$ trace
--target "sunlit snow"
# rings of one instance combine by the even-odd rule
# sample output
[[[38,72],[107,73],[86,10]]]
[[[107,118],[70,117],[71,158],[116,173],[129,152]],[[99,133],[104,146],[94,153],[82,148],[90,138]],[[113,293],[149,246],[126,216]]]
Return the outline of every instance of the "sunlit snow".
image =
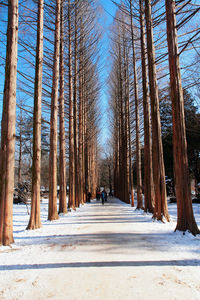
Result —
[[[114,198],[109,198],[103,207],[100,202],[93,201],[53,222],[47,221],[48,205],[48,200],[44,198],[41,204],[41,216],[43,225],[41,229],[33,231],[25,231],[29,218],[25,205],[14,205],[14,235],[15,243],[10,247],[0,247],[0,299],[18,300],[29,299],[37,300],[42,299],[104,299],[108,300],[117,299],[179,299],[200,299],[200,236],[195,237],[188,233],[174,232],[176,224],[176,204],[169,204],[169,210],[171,217],[171,223],[153,222],[150,214],[145,214],[141,211],[136,210]],[[195,217],[200,227],[200,204],[194,204]]]

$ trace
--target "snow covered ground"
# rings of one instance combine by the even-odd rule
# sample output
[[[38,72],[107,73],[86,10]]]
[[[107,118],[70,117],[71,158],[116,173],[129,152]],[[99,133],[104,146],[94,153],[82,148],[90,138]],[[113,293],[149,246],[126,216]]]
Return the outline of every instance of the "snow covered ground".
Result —
[[[29,219],[25,205],[14,205],[14,235],[15,243],[10,247],[0,247],[0,299],[15,300],[72,299],[89,300],[100,299],[104,300],[121,299],[143,300],[147,299],[162,300],[169,299],[200,300],[200,236],[194,237],[190,234],[183,235],[179,232],[174,233],[176,222],[176,204],[168,204],[172,222],[165,224],[158,222],[152,222],[151,216],[136,210],[114,198],[109,198],[109,202],[102,206],[100,202],[93,201],[53,222],[47,221],[48,204],[45,198],[41,204],[41,214],[43,226],[40,230],[30,231],[25,230]],[[200,228],[200,204],[194,204],[195,216]]]

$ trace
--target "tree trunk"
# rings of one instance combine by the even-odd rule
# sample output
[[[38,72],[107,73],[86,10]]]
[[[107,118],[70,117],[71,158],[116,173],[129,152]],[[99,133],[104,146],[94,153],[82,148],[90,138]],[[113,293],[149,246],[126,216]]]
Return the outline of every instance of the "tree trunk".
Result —
[[[119,121],[119,113],[116,113],[115,111],[115,119],[114,117],[115,122],[114,129],[114,157],[113,161],[114,175],[113,182],[114,180],[114,195],[119,198],[119,181],[118,183],[119,175]],[[118,104],[117,97],[115,94],[115,103],[116,111],[118,108]]]
[[[13,200],[14,178],[15,149],[15,132],[16,110],[16,83],[17,61],[17,51],[18,29],[18,0],[8,0],[8,16],[7,39],[6,57],[5,76],[2,119],[1,128],[1,141],[0,164],[0,245],[9,245],[14,242],[13,235],[13,221],[12,217],[13,209]]]
[[[154,217],[155,219],[163,221],[163,216],[169,222],[169,217],[168,212],[166,195],[165,174],[163,155],[162,141],[161,136],[161,128],[159,106],[159,102],[157,80],[156,74],[155,53],[153,37],[153,29],[151,9],[151,0],[145,0],[146,29],[147,31],[147,48],[148,56],[149,78],[151,105],[152,132],[153,154],[153,173],[155,192],[155,204]]]
[[[130,88],[129,71],[128,64],[128,53],[127,56],[127,71],[128,77],[127,81],[128,85],[128,94],[127,113],[128,131],[128,143],[129,161],[129,192],[131,196],[131,206],[134,207],[134,197],[133,182],[132,165],[132,153],[131,136],[131,132],[130,115],[130,98],[129,94]]]
[[[29,223],[27,227],[28,230],[36,229],[41,227],[40,210],[40,183],[41,161],[41,111],[42,89],[42,76],[43,54],[43,14],[44,4],[43,0],[38,0],[38,8],[37,31],[37,38],[36,55],[35,76],[34,99],[34,104],[33,127],[33,151],[32,174],[32,192],[31,209],[31,213]]]
[[[72,68],[72,40],[71,35],[72,37],[71,28],[71,2],[72,1],[68,0],[68,53],[69,73],[69,206],[75,209],[75,165],[74,144],[74,116],[73,97],[73,89]]]
[[[133,60],[134,83],[134,87],[135,107],[135,113],[136,133],[136,162],[137,182],[137,209],[139,209],[143,208],[142,191],[142,186],[141,167],[141,156],[140,137],[140,127],[139,112],[139,108],[138,89],[138,83],[136,65],[135,46],[134,37],[133,26],[133,22],[132,17],[133,19],[132,6],[132,0],[130,2],[130,8],[131,28],[131,40],[132,44]]]
[[[82,70],[80,74],[79,72],[79,131],[78,140],[78,144],[79,152],[78,150],[79,158],[78,164],[79,174],[79,202],[83,204],[83,129],[82,108],[83,104],[82,93]]]
[[[127,55],[126,50],[127,47],[125,39],[125,29],[123,25],[123,71],[124,83],[123,94],[124,100],[123,98],[124,104],[124,147],[123,145],[124,153],[124,171],[125,175],[124,180],[125,198],[127,199],[128,203],[130,203],[130,187],[129,183],[130,178],[129,173],[129,153],[128,149],[129,141],[129,126],[128,122],[129,104],[129,95],[128,84],[127,63]]]
[[[119,164],[121,180],[121,190],[120,194],[121,194],[120,198],[123,202],[130,203],[129,199],[127,199],[126,194],[125,182],[126,178],[126,174],[125,170],[126,170],[124,166],[126,166],[125,161],[126,163],[125,154],[126,156],[124,146],[125,142],[125,138],[124,117],[124,110],[123,95],[122,70],[122,59],[121,50],[121,46],[119,43],[118,47],[119,49],[118,53],[119,57],[119,82],[119,95],[120,115],[120,133],[119,137],[120,139],[119,158]]]
[[[126,73],[125,71],[126,85],[126,116],[127,136],[127,156],[128,164],[129,172],[128,170],[129,181],[128,179],[129,185],[128,187],[129,193],[131,204],[131,206],[134,207],[134,196],[133,183],[132,164],[132,152],[131,137],[131,133],[130,114],[130,87],[129,68],[129,60],[128,49],[126,45],[125,61],[125,65]]]
[[[60,14],[61,4],[60,0],[56,0],[56,10],[55,33],[54,51],[53,72],[52,92],[51,97],[51,110],[50,133],[50,144],[49,167],[49,203],[48,220],[55,220],[59,218],[57,210],[57,126],[58,104],[58,93],[59,71],[60,47]]]
[[[79,174],[78,178],[79,186],[79,201],[82,205],[83,203],[83,40],[82,23],[80,29],[80,34],[79,53],[79,117],[78,143],[78,164]]]
[[[171,94],[172,106],[173,128],[173,141],[174,163],[174,168],[176,188],[177,210],[177,224],[176,229],[182,231],[188,230],[194,235],[199,234],[200,232],[197,226],[193,213],[189,176],[187,152],[187,146],[185,126],[184,109],[184,102],[180,70],[178,47],[176,23],[175,6],[175,0],[166,0],[165,3],[166,7],[167,29],[167,35],[169,59],[170,79]]]
[[[77,5],[78,1],[76,0],[75,3],[75,26],[74,47],[74,93],[73,97],[74,101],[74,144],[74,149],[75,169],[75,206],[78,207],[79,207],[80,202],[79,199],[79,193],[78,174],[79,170],[78,169],[78,121],[77,102],[77,51],[77,42],[78,44],[77,37],[77,33],[78,35],[77,29],[78,31],[77,24]]]
[[[148,87],[147,72],[146,65],[145,42],[145,34],[144,13],[143,0],[140,0],[140,25],[141,37],[140,35],[141,43],[141,53],[142,71],[142,75],[143,97],[143,104],[144,126],[144,188],[145,208],[145,212],[154,213],[153,203],[154,205],[154,188],[153,181],[152,158],[152,148],[151,137],[150,114],[150,109],[149,98]]]
[[[22,110],[20,107],[20,116],[19,131],[20,129],[19,136],[19,155],[18,170],[18,186],[21,182],[21,178],[22,164],[22,120],[23,122],[22,115]]]
[[[60,146],[59,168],[60,174],[60,181],[59,202],[59,214],[61,213],[66,214],[67,212],[66,191],[66,167],[65,146],[65,124],[64,117],[65,119],[64,112],[64,27],[63,6],[63,1],[61,1],[61,13],[60,32],[61,36],[60,37],[60,86],[59,107],[59,111],[60,119],[59,117],[60,136],[59,134],[60,142],[59,144]]]
[[[83,55],[83,83],[82,88],[83,102],[82,111],[83,129],[83,145],[82,150],[83,158],[83,179],[82,183],[83,187],[83,205],[86,201],[86,165],[85,157],[86,153],[86,95],[85,90],[86,86],[85,77],[85,55]]]

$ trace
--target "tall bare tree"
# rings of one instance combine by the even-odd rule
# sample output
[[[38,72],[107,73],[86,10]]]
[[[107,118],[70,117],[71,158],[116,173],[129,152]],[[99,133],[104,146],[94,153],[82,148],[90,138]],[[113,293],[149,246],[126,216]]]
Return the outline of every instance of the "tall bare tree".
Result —
[[[31,213],[29,223],[27,229],[36,229],[41,227],[40,212],[40,182],[41,160],[41,117],[42,83],[42,75],[43,53],[43,8],[44,4],[43,0],[38,0],[38,7],[37,40],[36,53],[35,76],[34,101],[33,130],[33,152],[32,175],[32,194],[31,209]]]
[[[169,59],[170,79],[171,94],[172,106],[173,128],[173,139],[174,161],[175,182],[177,203],[177,211],[178,215],[177,220],[177,225],[176,229],[182,231],[188,230],[194,235],[199,234],[200,232],[197,226],[193,213],[189,176],[187,152],[187,147],[185,126],[184,109],[184,103],[182,85],[181,80],[177,34],[175,4],[175,0],[166,0],[165,3],[166,7],[167,29],[167,35]]]
[[[58,219],[57,204],[57,126],[58,104],[58,93],[59,71],[60,49],[60,18],[61,4],[61,0],[56,0],[56,9],[55,32],[54,50],[53,73],[52,85],[51,102],[51,110],[50,133],[50,144],[49,167],[49,203],[48,220],[53,220]]]
[[[13,201],[14,175],[15,144],[15,132],[16,110],[16,83],[17,61],[17,52],[18,30],[18,0],[8,0],[8,15],[7,38],[6,56],[5,75],[3,102],[3,108],[1,130],[1,138],[0,161],[0,245],[9,245],[14,242],[13,235],[13,223],[12,219]]]
[[[135,108],[135,116],[136,130],[135,128],[136,134],[136,162],[137,182],[137,209],[141,209],[143,207],[142,192],[142,187],[141,166],[141,156],[140,135],[140,126],[139,111],[139,107],[138,86],[137,72],[136,63],[135,42],[134,30],[133,19],[133,9],[132,0],[130,0],[130,11],[131,31],[132,52],[133,54],[133,62],[134,82],[134,88]]]
[[[155,201],[154,218],[162,221],[164,216],[167,221],[169,220],[166,195],[165,174],[163,155],[163,151],[161,133],[160,115],[159,108],[159,101],[157,81],[156,67],[155,56],[155,51],[153,33],[153,26],[151,4],[151,0],[145,0],[145,10],[146,22],[147,44],[148,64],[150,92],[151,106],[152,133],[153,155],[153,173],[155,193]]]
[[[63,5],[63,0],[61,0],[61,11],[60,32],[60,84],[59,105],[59,127],[60,131],[59,140],[60,151],[59,162],[60,182],[59,199],[59,213],[64,213],[64,215],[67,211],[66,192],[66,158],[65,151],[66,153],[65,146],[65,126],[64,105],[64,26]]]
[[[19,153],[18,170],[18,184],[20,184],[22,179],[22,130],[23,122],[22,109],[20,108],[19,118],[18,123],[19,129],[19,133],[18,137],[19,141]]]
[[[68,0],[68,55],[69,75],[69,206],[75,209],[75,169],[74,140],[74,114],[73,95],[73,87],[72,66],[72,36],[71,15],[71,5],[72,5],[70,0]]]
[[[142,74],[143,101],[143,105],[144,125],[144,191],[145,207],[145,211],[149,211],[149,212],[153,213],[154,197],[153,173],[152,164],[152,149],[151,134],[150,111],[149,97],[148,86],[147,74],[146,59],[145,35],[144,9],[143,0],[140,0],[140,29],[141,51]]]
[[[75,203],[76,207],[79,207],[80,201],[79,196],[79,191],[78,172],[79,174],[78,165],[78,11],[79,0],[76,0],[74,5],[75,5],[74,11],[75,16],[74,17],[74,78],[73,93],[73,97],[74,103],[73,101],[74,109],[74,154],[75,166],[74,164],[75,170],[75,183],[74,183],[76,188],[75,191]]]
[[[126,74],[125,72],[126,83],[127,87],[125,88],[127,89],[126,94],[126,115],[127,133],[127,156],[128,154],[127,161],[127,168],[129,168],[129,192],[131,199],[131,205],[133,208],[134,204],[134,196],[133,183],[132,164],[132,152],[131,133],[131,124],[130,119],[131,121],[130,114],[130,85],[129,66],[129,60],[128,47],[126,47],[126,60],[125,58],[126,64]]]
[[[117,19],[123,21],[119,23],[115,22],[113,29],[115,35],[113,41],[115,42],[112,50],[113,62],[113,67],[110,75],[111,79],[110,83],[111,87],[111,94],[110,94],[114,119],[113,126],[114,157],[114,186],[115,196],[119,197],[123,201],[130,204],[130,191],[132,195],[132,205],[133,203],[133,194],[131,170],[130,166],[131,162],[131,150],[130,127],[130,94],[129,70],[128,65],[129,63],[128,46],[127,42],[128,40],[125,29],[125,23],[122,17],[118,11],[117,15]]]

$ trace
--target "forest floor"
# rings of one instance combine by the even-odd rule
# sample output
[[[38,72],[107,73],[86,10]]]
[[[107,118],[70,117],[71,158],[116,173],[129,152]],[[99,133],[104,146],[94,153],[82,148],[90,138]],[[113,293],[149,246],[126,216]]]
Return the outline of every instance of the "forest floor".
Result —
[[[52,222],[47,221],[48,206],[47,199],[41,203],[42,228],[34,231],[25,231],[29,218],[24,205],[14,205],[14,235],[15,243],[10,247],[0,247],[0,300],[44,300],[49,299],[92,300],[132,299],[136,300],[155,299],[200,300],[200,236],[194,237],[188,233],[184,235],[179,232],[174,232],[176,221],[176,204],[169,204],[169,210],[171,217],[171,223],[152,222],[152,216],[136,210],[114,198],[110,198],[104,206],[95,200],[64,216],[60,216],[59,220]],[[194,209],[196,219],[200,227],[200,204],[195,204]]]

